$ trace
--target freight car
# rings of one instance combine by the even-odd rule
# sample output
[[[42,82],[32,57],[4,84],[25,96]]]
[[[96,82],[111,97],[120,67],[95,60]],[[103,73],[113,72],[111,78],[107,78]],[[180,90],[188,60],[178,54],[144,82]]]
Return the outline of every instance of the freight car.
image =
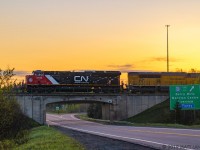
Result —
[[[176,72],[129,72],[128,75],[128,81],[129,85],[128,86],[128,90],[132,93],[146,93],[165,92],[169,92],[169,86],[172,85],[178,85],[193,84],[197,83],[197,81],[200,76],[200,74],[198,73],[194,73]]]
[[[26,88],[27,92],[31,93],[36,92],[42,92],[40,93],[47,92],[93,92],[97,93],[120,92],[120,78],[121,72],[117,71],[85,71],[81,72],[65,71],[46,71],[36,70],[35,72],[34,70],[32,75],[27,75],[26,78]]]

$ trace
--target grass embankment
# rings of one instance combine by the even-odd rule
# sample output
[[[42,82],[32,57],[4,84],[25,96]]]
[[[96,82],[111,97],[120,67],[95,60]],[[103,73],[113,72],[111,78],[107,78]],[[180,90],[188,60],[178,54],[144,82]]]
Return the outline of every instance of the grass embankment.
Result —
[[[145,126],[167,127],[186,128],[200,128],[198,114],[199,116],[199,111],[197,112],[196,110],[196,118],[192,121],[191,121],[194,116],[193,115],[193,111],[186,111],[182,110],[181,109],[180,114],[175,114],[175,111],[170,111],[170,102],[171,101],[167,100],[163,102],[154,106],[139,114],[129,118],[124,121],[127,121],[133,123],[138,126],[138,125]],[[189,117],[188,119],[185,117]]]
[[[167,100],[163,102],[154,106],[139,114],[122,121],[116,121],[102,120],[90,118],[87,117],[87,115],[79,115],[78,117],[81,119],[85,120],[92,121],[104,124],[122,125],[137,126],[141,126],[160,127],[183,128],[196,129],[200,129],[200,124],[196,121],[189,125],[187,124],[178,124],[178,120],[175,120],[175,116],[174,111],[170,111],[169,106],[169,100]],[[182,119],[184,119],[184,118],[183,114],[192,113],[190,112],[184,112],[183,110],[182,115]],[[196,114],[196,120],[200,119]],[[194,115],[188,116],[191,118]]]
[[[71,138],[66,136],[61,133],[50,127],[45,126],[42,126],[34,128],[30,131],[28,142],[18,146],[13,149],[16,150],[31,150],[29,149],[36,150],[40,149],[51,150],[61,150],[65,149],[70,150],[84,150],[84,147],[78,143],[78,142]]]
[[[167,100],[150,108],[134,116],[127,119],[125,120],[129,122],[140,123],[167,123],[172,122],[171,119],[170,115],[171,115],[169,108],[169,100]]]

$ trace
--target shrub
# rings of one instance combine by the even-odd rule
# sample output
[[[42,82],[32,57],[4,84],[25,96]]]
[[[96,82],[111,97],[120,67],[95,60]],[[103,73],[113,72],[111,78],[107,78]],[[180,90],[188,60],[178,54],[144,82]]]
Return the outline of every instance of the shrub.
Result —
[[[16,145],[14,141],[12,140],[2,140],[4,141],[0,141],[0,149],[3,150],[10,150],[11,149]]]
[[[88,117],[98,119],[102,119],[102,105],[100,104],[90,104],[88,108],[87,113]]]
[[[20,144],[18,145],[28,142],[29,138],[29,131],[27,130],[23,130],[19,132],[18,132],[14,140],[16,144]]]
[[[31,119],[28,119],[28,117],[24,116],[22,112],[21,111],[19,104],[17,102],[14,97],[13,90],[12,90],[15,84],[15,79],[13,82],[12,78],[14,75],[13,73],[14,69],[8,69],[4,71],[3,72],[0,68],[0,141],[2,140],[15,138],[22,130],[29,129],[34,126],[36,126]]]
[[[3,132],[0,132],[0,140],[7,138],[11,138],[15,136],[17,133],[19,129],[16,128],[16,125],[18,125],[19,119],[20,118],[22,114],[19,106],[15,100],[14,99],[10,99],[0,98],[0,130],[1,131]]]

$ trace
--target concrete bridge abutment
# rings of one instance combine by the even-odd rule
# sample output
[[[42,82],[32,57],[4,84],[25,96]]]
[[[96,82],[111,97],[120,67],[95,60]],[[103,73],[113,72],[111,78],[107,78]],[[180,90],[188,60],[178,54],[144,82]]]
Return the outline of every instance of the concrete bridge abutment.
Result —
[[[23,113],[41,124],[45,124],[46,120],[46,105],[50,103],[62,102],[79,103],[102,103],[102,119],[107,120],[113,121],[114,120],[120,120],[128,118],[133,116],[151,107],[168,99],[169,97],[168,95],[163,96],[149,95],[138,95],[122,94],[108,95],[110,94],[100,95],[88,94],[78,95],[72,94],[70,95],[17,95],[16,98],[20,106]]]
[[[24,114],[30,118],[31,118],[37,122],[41,124],[44,124],[44,120],[46,120],[46,105],[44,99],[44,97],[42,96],[16,96],[17,100],[20,105],[21,109]]]
[[[107,120],[122,120],[131,117],[140,113],[144,111],[149,108],[166,100],[170,97],[166,95],[162,96],[150,95],[135,95],[121,94],[123,95],[116,96],[116,97],[112,102],[112,104],[103,104],[102,107],[102,119]]]

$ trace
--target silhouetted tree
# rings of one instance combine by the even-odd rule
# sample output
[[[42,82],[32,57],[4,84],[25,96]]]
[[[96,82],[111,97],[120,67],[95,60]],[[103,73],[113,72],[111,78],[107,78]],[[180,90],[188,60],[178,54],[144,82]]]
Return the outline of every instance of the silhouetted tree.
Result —
[[[171,112],[171,120],[174,120],[175,123],[181,123],[181,106],[179,102],[177,101],[175,104],[174,109],[175,110]]]
[[[101,119],[102,117],[102,108],[101,104],[96,103],[98,104],[93,104],[93,103],[89,105],[87,112],[88,117],[97,119]]]
[[[19,105],[15,99],[14,94],[13,96],[12,90],[16,81],[12,79],[14,75],[13,70],[14,72],[14,67],[13,69],[9,69],[9,68],[5,70],[4,71],[0,69],[0,140],[8,138],[12,138],[16,136],[21,130],[30,128],[30,119],[29,119],[25,116],[22,113]]]

